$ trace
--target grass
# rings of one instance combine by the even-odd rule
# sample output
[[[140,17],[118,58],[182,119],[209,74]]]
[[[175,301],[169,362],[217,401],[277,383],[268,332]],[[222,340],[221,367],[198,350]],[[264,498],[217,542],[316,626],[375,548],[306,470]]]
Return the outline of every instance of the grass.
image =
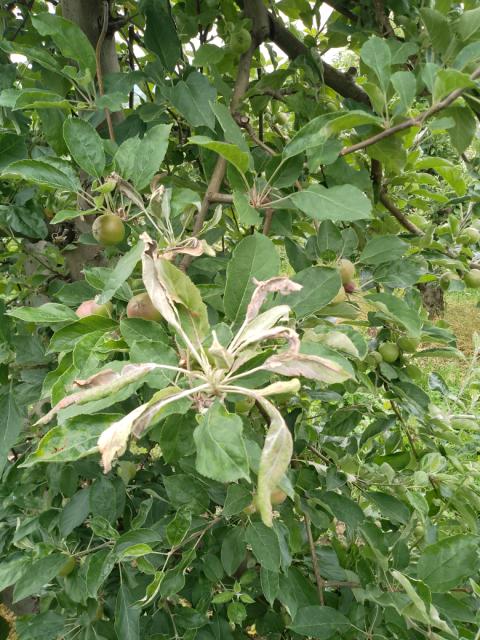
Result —
[[[472,337],[474,332],[480,332],[480,307],[476,307],[480,302],[480,291],[470,290],[460,292],[450,292],[445,295],[446,309],[444,319],[457,338],[457,348],[465,354],[466,360],[437,358],[418,360],[417,363],[425,373],[435,372],[440,374],[451,388],[458,389],[468,368],[473,349]]]

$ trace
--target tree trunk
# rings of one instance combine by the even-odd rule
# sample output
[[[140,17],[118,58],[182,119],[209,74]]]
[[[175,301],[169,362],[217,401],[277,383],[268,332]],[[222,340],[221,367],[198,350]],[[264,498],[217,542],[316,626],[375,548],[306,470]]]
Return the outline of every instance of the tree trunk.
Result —
[[[421,293],[423,305],[428,312],[430,320],[432,319],[443,316],[445,310],[444,293],[441,287],[436,283],[429,283],[427,284],[420,284],[419,289]]]

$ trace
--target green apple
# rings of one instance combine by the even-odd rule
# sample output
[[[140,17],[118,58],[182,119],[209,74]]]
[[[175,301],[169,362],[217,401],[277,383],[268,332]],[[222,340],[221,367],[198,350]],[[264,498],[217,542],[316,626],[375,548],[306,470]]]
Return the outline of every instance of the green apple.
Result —
[[[252,40],[249,32],[246,28],[242,28],[237,31],[235,31],[231,34],[229,42],[229,46],[232,52],[238,55],[240,55],[246,52],[250,48]]]
[[[398,358],[400,354],[400,350],[396,343],[390,342],[384,342],[379,346],[378,350],[382,357],[384,361],[391,364],[395,362]]]
[[[110,246],[118,244],[124,239],[125,233],[125,227],[121,219],[116,215],[108,213],[109,214],[104,214],[96,218],[92,226],[92,233],[97,242],[105,246]]]
[[[397,340],[397,344],[401,351],[408,353],[414,353],[417,349],[417,348],[420,343],[419,339],[407,336],[402,336]]]
[[[132,297],[127,305],[127,318],[139,318],[154,321],[159,321],[162,317],[160,313],[153,304],[147,292],[143,292]]]
[[[470,288],[476,289],[480,288],[480,269],[472,269],[465,274],[463,279],[466,286]]]

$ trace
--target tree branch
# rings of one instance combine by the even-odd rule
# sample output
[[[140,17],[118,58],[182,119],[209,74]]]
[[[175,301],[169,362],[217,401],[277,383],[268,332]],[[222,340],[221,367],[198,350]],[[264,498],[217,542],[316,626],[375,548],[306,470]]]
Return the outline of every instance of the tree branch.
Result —
[[[415,126],[422,126],[425,121],[435,114],[451,105],[455,101],[466,91],[466,88],[460,88],[453,91],[442,100],[434,104],[414,118],[410,118],[394,126],[384,130],[362,141],[350,146],[344,147],[340,152],[339,156],[344,156],[372,145],[399,132]],[[480,66],[470,76],[471,81],[477,79],[480,75]]]
[[[343,73],[326,63],[322,61],[323,80],[325,84],[344,97],[351,99],[364,104],[370,107],[371,103],[368,95],[360,86],[355,83],[350,75]],[[270,23],[270,37],[273,42],[288,55],[290,59],[294,59],[300,56],[306,56],[310,55],[309,49],[289,31],[279,19],[269,13]]]
[[[384,206],[397,220],[401,225],[411,233],[415,235],[420,237],[424,235],[424,232],[409,220],[397,206],[388,198],[385,190],[382,187],[379,194],[379,200]]]
[[[108,0],[104,0],[103,5],[103,16],[101,30],[97,42],[95,50],[96,58],[96,66],[98,85],[100,95],[104,96],[104,88],[103,75],[101,61],[101,54],[104,41],[107,33],[109,22],[109,4]],[[109,134],[110,140],[115,143],[115,137],[110,110],[105,106],[105,113]]]
[[[240,106],[242,99],[248,88],[250,77],[250,70],[253,56],[255,51],[261,42],[260,38],[264,37],[264,29],[266,10],[261,0],[245,0],[245,14],[252,19],[252,42],[250,48],[241,56],[237,72],[237,76],[230,104],[230,111],[234,116]],[[201,230],[210,206],[212,194],[218,194],[226,171],[227,161],[219,156],[209,182],[206,193],[194,220],[193,235],[197,236]],[[185,255],[181,263],[181,269],[186,270],[193,260],[193,256]]]

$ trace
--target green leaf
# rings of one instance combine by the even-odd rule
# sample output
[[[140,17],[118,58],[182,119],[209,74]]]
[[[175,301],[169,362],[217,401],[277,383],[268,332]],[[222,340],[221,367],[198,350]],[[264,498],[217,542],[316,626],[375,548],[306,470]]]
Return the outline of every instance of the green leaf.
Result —
[[[48,108],[57,108],[70,109],[70,102],[63,97],[51,91],[37,88],[29,88],[31,89],[21,90],[12,108],[14,110],[20,110]]]
[[[231,114],[229,109],[223,104],[218,102],[209,105],[210,106],[222,128],[224,133],[225,141],[235,145],[241,150],[249,154],[250,154],[249,147],[242,132],[242,131],[235,121]]]
[[[95,52],[86,35],[78,25],[60,16],[47,12],[42,12],[32,16],[32,24],[41,36],[51,36],[61,51],[64,57],[72,59],[76,61],[81,69],[90,73],[90,79],[94,78],[96,71],[96,67]]]
[[[10,391],[0,396],[0,475],[4,470],[11,447],[15,444],[21,430],[24,421],[24,417],[17,405],[12,387],[11,387]]]
[[[146,18],[146,26],[144,38],[145,46],[156,54],[159,58],[163,66],[169,71],[173,71],[175,66],[182,56],[181,45],[168,3],[164,0],[148,0],[142,3],[142,9]]]
[[[464,11],[460,17],[457,24],[457,29],[459,34],[463,41],[467,41],[480,30],[480,8],[475,8],[475,9]]]
[[[398,71],[392,75],[390,80],[392,85],[400,99],[399,108],[400,106],[399,113],[406,112],[412,104],[415,98],[417,89],[416,79],[413,73],[409,71]]]
[[[372,36],[364,43],[360,51],[361,60],[374,71],[380,83],[381,87],[385,93],[388,85],[390,74],[391,54],[390,49],[384,39],[376,36]]]
[[[56,303],[47,303],[39,307],[22,307],[10,310],[6,314],[27,322],[31,322],[41,324],[49,324],[69,322],[78,320],[77,314],[68,307],[64,305]]]
[[[240,526],[236,526],[228,531],[228,532],[223,538],[221,548],[221,561],[226,573],[230,576],[235,573],[245,557],[246,553],[245,530]]]
[[[28,563],[28,558],[24,556],[25,557],[15,557],[9,560],[3,560],[0,566],[0,590],[3,591],[8,587],[17,582],[24,572],[25,567]]]
[[[320,640],[327,640],[333,637],[339,638],[342,633],[348,630],[351,625],[348,619],[336,609],[326,606],[314,605],[300,608],[297,612],[289,628],[296,633],[302,636],[306,636]]]
[[[463,153],[471,143],[476,133],[477,122],[474,114],[468,106],[454,105],[443,111],[444,115],[453,119],[456,125],[449,129],[448,132],[453,145],[459,154]]]
[[[13,205],[0,205],[0,226],[6,229],[10,232],[14,232],[20,236],[32,239],[44,239],[48,233],[48,228],[42,211],[38,209],[31,209],[24,207]]]
[[[363,512],[357,503],[342,494],[332,491],[324,491],[319,496],[320,501],[326,505],[337,519],[347,524],[350,528],[355,529],[364,521],[365,517]]]
[[[471,80],[469,75],[458,70],[454,69],[440,69],[437,73],[435,77],[433,93],[433,101],[438,102],[456,89],[463,89],[476,86],[475,82]]]
[[[158,124],[148,130],[142,139],[137,138],[129,138],[122,143],[118,149],[114,157],[114,162],[121,176],[127,180],[131,180],[137,189],[142,190],[146,188],[150,183],[155,174],[159,171],[160,166],[164,158],[168,147],[170,130],[172,125]]]
[[[110,300],[131,275],[141,258],[144,246],[142,242],[139,242],[119,259],[115,267],[111,273],[105,284],[105,288],[98,298],[98,304],[104,304]]]
[[[434,544],[427,546],[419,557],[417,568],[417,576],[427,584],[433,591],[444,592],[456,587],[462,583],[470,576],[474,575],[480,567],[480,557],[478,551],[479,536],[460,534],[445,538]]]
[[[241,418],[237,415],[228,413],[220,403],[216,401],[199,420],[199,425],[194,432],[194,438],[197,450],[196,463],[196,470],[203,475],[219,482],[233,482],[242,478],[249,480],[249,469],[247,453],[242,435],[243,427]]]
[[[114,627],[118,640],[140,640],[140,619],[141,609],[134,605],[135,599],[128,588],[125,584],[121,584],[118,590],[115,607]]]
[[[225,518],[228,518],[241,512],[252,503],[252,494],[250,490],[242,484],[230,484],[227,489],[227,493],[222,513]]]
[[[179,545],[183,540],[188,532],[191,524],[192,519],[191,512],[184,510],[178,510],[174,517],[166,527],[166,536],[169,543],[172,547]]]
[[[315,118],[299,130],[289,142],[285,146],[283,150],[283,157],[286,159],[302,153],[308,149],[324,144],[328,137],[324,127],[328,122],[336,118],[338,114],[325,114]]]
[[[50,222],[53,225],[58,224],[67,220],[71,220],[81,216],[90,215],[95,214],[95,211],[84,211],[79,209],[77,210],[61,210],[57,212]]]
[[[425,7],[420,9],[420,14],[427,30],[434,50],[439,53],[443,53],[451,43],[452,35],[450,31],[450,22],[448,18],[434,9]]]
[[[31,453],[21,466],[30,467],[40,462],[62,462],[73,461],[89,455],[97,451],[97,441],[101,433],[122,416],[118,414],[96,414],[92,416],[78,416],[67,421],[65,425],[55,427],[46,433],[40,441],[35,452]]]
[[[64,507],[60,514],[59,523],[59,530],[62,537],[67,537],[74,529],[82,524],[88,516],[90,509],[89,497],[90,487],[83,489],[76,492]]]
[[[289,197],[289,201],[310,217],[316,220],[329,220],[345,222],[370,218],[372,207],[371,203],[367,196],[355,186],[347,184],[327,188],[318,184],[301,191],[297,191]],[[280,201],[278,205],[272,204],[274,208],[283,207]]]
[[[239,223],[244,226],[254,226],[260,224],[261,218],[257,210],[250,205],[247,195],[236,190],[233,197],[234,205]]]
[[[249,154],[239,149],[236,145],[221,141],[212,140],[212,139],[206,136],[193,136],[189,138],[189,143],[197,145],[208,149],[220,155],[233,165],[240,173],[244,174],[248,171],[250,162]]]
[[[49,346],[49,352],[72,351],[79,340],[89,333],[100,331],[106,332],[115,328],[117,324],[114,320],[102,316],[95,315],[80,319],[56,331],[52,337]]]
[[[279,590],[279,572],[270,571],[261,566],[260,574],[260,578],[262,590],[265,597],[268,603],[272,606],[278,594]]]
[[[408,244],[396,236],[390,235],[383,235],[374,237],[368,241],[360,256],[359,260],[365,264],[372,265],[377,265],[399,259],[404,255],[408,248]]]
[[[298,318],[305,317],[319,311],[330,303],[338,293],[341,287],[341,280],[338,270],[325,267],[311,267],[299,272],[292,277],[293,281],[302,285],[302,289],[286,297],[280,297],[280,301],[284,304],[288,304],[295,313]]]
[[[218,63],[224,58],[225,52],[222,48],[218,46],[213,44],[206,43],[202,44],[196,52],[194,58],[192,62],[193,66],[200,67],[210,64],[214,65]]]
[[[32,595],[36,594],[57,575],[59,571],[65,563],[66,559],[65,554],[52,554],[39,560],[34,561],[27,567],[25,572],[15,585],[13,596],[13,602],[17,602]]]
[[[181,80],[175,84],[172,88],[164,87],[162,91],[165,96],[187,121],[194,128],[203,126],[208,128],[213,131],[215,127],[215,116],[210,105],[215,102],[217,94],[216,90],[210,83],[206,76],[196,71],[189,74],[186,81]]]
[[[27,150],[24,137],[21,136],[14,133],[7,133],[0,133],[0,171],[13,162],[27,158]]]
[[[100,588],[115,566],[115,556],[114,552],[108,549],[102,549],[93,554],[90,558],[87,571],[86,580],[86,586],[87,592],[90,597],[95,598]]]
[[[412,337],[420,337],[422,322],[417,310],[411,308],[404,300],[392,295],[386,293],[370,294],[365,298],[375,306],[382,315],[395,324],[404,327]]]
[[[236,323],[243,318],[255,287],[252,278],[259,280],[265,280],[278,274],[280,266],[280,259],[272,241],[262,234],[255,233],[246,237],[237,245],[227,266],[227,276],[224,300],[225,313],[229,319]]]
[[[274,529],[267,526],[259,521],[254,521],[249,524],[245,533],[245,540],[251,546],[253,554],[262,567],[270,571],[278,572],[280,568],[280,548],[279,541]]]
[[[87,121],[78,119],[66,119],[62,128],[65,141],[72,157],[83,170],[90,176],[100,177],[103,173],[105,166],[105,155],[101,138],[100,137],[93,126]]]
[[[395,523],[400,524],[406,524],[409,522],[411,514],[410,510],[406,504],[393,496],[380,492],[374,491],[376,492],[368,492],[368,496],[377,506],[383,516]]]
[[[77,179],[73,179],[72,177],[61,170],[42,160],[19,160],[9,165],[3,170],[1,174],[3,178],[19,178],[35,184],[38,184],[55,189],[63,190],[76,193],[80,191],[80,184]]]

